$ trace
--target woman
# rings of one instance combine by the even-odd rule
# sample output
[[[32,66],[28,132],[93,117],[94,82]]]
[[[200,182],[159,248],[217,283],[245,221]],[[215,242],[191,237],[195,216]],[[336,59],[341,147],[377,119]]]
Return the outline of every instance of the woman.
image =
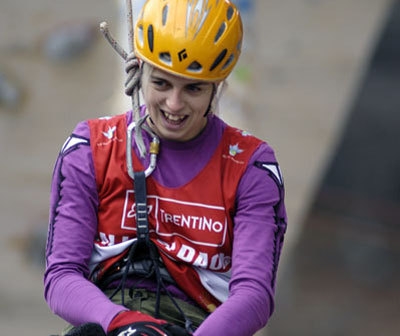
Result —
[[[273,311],[276,273],[286,225],[282,177],[273,151],[268,144],[223,122],[215,113],[219,91],[238,60],[242,39],[242,25],[239,13],[231,2],[218,0],[199,2],[171,0],[147,0],[135,27],[135,52],[140,64],[141,88],[145,104],[138,111],[79,123],[63,147],[56,163],[52,184],[49,234],[46,254],[45,297],[51,309],[73,326],[86,326],[82,329],[74,328],[69,333],[82,333],[96,325],[109,336],[126,332],[130,335],[252,335],[266,324]]]

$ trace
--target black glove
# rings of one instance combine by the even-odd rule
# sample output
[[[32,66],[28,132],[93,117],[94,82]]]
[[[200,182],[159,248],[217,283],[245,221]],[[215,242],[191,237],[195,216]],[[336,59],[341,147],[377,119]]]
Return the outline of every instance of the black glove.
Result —
[[[74,328],[65,335],[66,336],[106,336],[106,335],[103,329],[100,325],[93,323],[87,323],[80,326]]]
[[[166,320],[158,319],[139,311],[123,311],[115,316],[108,327],[107,336],[161,336],[186,336],[190,335],[184,328],[168,323]]]
[[[107,336],[117,336],[121,335],[125,336],[189,336],[191,335],[183,328],[179,326],[170,324],[169,323],[163,324],[156,323],[152,322],[134,322],[134,323],[115,329],[108,333]]]
[[[178,336],[191,336],[192,334],[187,332],[186,329],[183,328],[177,325],[169,324],[168,324],[163,327],[171,334],[169,335]]]

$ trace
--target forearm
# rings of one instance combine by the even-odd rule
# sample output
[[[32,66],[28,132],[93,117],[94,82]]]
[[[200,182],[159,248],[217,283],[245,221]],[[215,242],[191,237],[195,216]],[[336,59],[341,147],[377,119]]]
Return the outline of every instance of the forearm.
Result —
[[[78,274],[68,273],[70,272],[61,272],[48,283],[46,283],[46,299],[51,310],[56,314],[60,316],[65,320],[75,326],[89,322],[94,322],[100,324],[104,330],[107,330],[109,323],[116,314],[125,308],[115,304],[106,296],[95,285]],[[59,293],[63,293],[61,297]]]
[[[215,311],[207,317],[194,334],[195,336],[222,335],[238,336],[249,335],[253,335],[264,326],[267,321],[270,314],[269,307],[271,306],[267,295],[261,291],[249,288],[244,289],[233,295]]]

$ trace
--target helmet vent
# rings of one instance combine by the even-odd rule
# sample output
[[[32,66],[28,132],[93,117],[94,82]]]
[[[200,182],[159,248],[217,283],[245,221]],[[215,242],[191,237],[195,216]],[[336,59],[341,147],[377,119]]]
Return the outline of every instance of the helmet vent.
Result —
[[[149,48],[152,53],[154,49],[154,40],[153,25],[149,25],[148,29],[147,30],[147,36]]]
[[[216,44],[221,37],[225,31],[226,30],[226,26],[225,21],[224,24],[223,22],[219,28],[214,40],[214,44],[215,42]]]
[[[168,5],[165,5],[162,11],[162,25],[165,26],[167,21],[168,13]]]
[[[227,8],[227,18],[228,22],[233,16],[234,12],[234,10],[232,6],[229,6],[228,10]]]
[[[213,71],[222,61],[226,55],[227,53],[227,49],[223,49],[222,51],[217,57],[213,63],[210,68],[210,71]]]
[[[160,61],[161,61],[166,64],[170,66],[172,65],[171,56],[169,52],[163,52],[159,54],[159,57]]]
[[[189,72],[196,73],[200,73],[202,71],[202,67],[200,63],[196,61],[193,62],[189,65],[187,69]]]
[[[231,65],[231,64],[234,60],[234,56],[235,55],[231,54],[228,59],[225,63],[222,68],[222,70],[224,70]]]

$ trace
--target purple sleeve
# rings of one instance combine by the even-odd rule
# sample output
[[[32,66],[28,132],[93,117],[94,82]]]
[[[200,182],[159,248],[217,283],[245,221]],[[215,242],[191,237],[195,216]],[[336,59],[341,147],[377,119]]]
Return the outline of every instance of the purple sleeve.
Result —
[[[97,227],[97,213],[98,199],[87,123],[80,123],[64,145],[57,160],[52,178],[48,240],[46,250],[46,269],[44,278],[45,292],[45,298],[52,311],[73,325],[77,325],[89,321],[101,324],[105,330],[113,317],[124,308],[113,303],[93,284],[87,279],[89,272],[88,265],[92,251],[94,239]]]
[[[195,333],[195,336],[210,335],[251,336],[266,324],[274,309],[274,293],[276,272],[283,241],[283,236],[286,229],[286,215],[283,197],[283,184],[273,151],[264,143],[255,153],[249,166],[239,185],[237,198],[238,206],[234,221],[235,225],[232,264],[232,277],[230,283],[229,298],[206,319]]]

